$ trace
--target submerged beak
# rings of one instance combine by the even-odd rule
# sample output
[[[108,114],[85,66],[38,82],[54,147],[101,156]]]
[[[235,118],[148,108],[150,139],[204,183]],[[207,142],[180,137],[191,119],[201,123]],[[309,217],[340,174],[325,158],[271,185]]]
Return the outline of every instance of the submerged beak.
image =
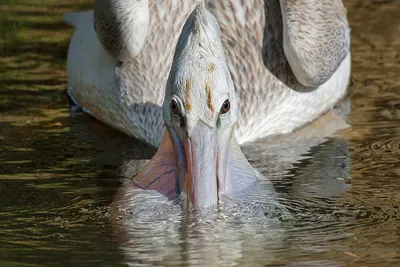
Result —
[[[217,142],[214,129],[203,123],[199,123],[193,130],[190,136],[184,139],[183,144],[185,152],[186,164],[186,168],[184,186],[189,202],[196,206],[201,207],[210,206],[218,202],[217,160]]]
[[[184,163],[178,165],[180,175],[179,188],[184,190],[188,198],[188,202],[198,207],[207,207],[218,203],[218,196],[225,182],[227,158],[228,149],[230,141],[231,134],[224,135],[219,138],[214,128],[212,128],[205,124],[200,122],[191,132],[188,136],[183,139],[181,145],[181,149],[176,149],[178,162],[183,159]]]

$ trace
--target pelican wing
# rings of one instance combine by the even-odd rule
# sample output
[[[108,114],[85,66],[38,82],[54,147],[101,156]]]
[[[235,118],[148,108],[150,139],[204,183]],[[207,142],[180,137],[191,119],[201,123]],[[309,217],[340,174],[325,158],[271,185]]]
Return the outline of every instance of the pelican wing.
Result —
[[[128,61],[135,57],[141,50],[144,44],[147,33],[149,21],[149,14],[148,1],[146,0],[129,1],[117,0],[96,0],[94,4],[94,25],[99,41],[108,53],[119,61],[124,62]]]
[[[306,86],[313,87],[319,86],[328,80],[336,70],[348,53],[350,45],[350,31],[346,15],[346,10],[341,0],[280,0],[283,23],[283,42],[285,54],[293,72],[299,82]]]

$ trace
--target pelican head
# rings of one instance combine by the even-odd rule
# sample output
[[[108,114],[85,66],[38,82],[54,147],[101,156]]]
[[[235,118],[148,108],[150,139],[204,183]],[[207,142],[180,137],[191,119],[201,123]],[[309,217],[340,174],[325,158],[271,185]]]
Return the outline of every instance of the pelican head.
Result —
[[[189,203],[198,207],[207,207],[217,203],[221,192],[229,196],[243,189],[253,182],[258,174],[249,164],[240,150],[234,134],[234,129],[238,114],[238,107],[233,82],[231,78],[220,37],[220,30],[216,18],[205,9],[204,3],[199,3],[186,21],[179,39],[167,83],[165,96],[162,108],[164,120],[167,130],[163,141],[154,157],[139,174],[135,180],[139,187],[147,189],[154,189],[169,196],[174,192],[178,194],[185,192]]]
[[[178,186],[186,191],[187,196],[195,206],[208,206],[218,201],[218,189],[225,181],[227,155],[235,124],[237,120],[238,108],[233,83],[229,72],[220,37],[219,26],[214,16],[205,9],[204,4],[200,3],[188,18],[184,26],[178,42],[167,84],[165,97],[163,105],[163,117],[169,134],[172,140],[179,163],[178,168]]]

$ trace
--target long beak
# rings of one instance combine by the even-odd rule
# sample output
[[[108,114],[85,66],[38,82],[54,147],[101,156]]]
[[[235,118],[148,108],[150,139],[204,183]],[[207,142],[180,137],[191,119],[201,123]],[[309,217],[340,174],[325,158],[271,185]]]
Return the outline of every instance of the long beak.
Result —
[[[218,203],[220,193],[224,193],[231,198],[240,197],[240,193],[254,185],[261,175],[254,169],[253,169],[244,156],[233,134],[234,127],[227,128],[223,133],[217,134],[218,131],[200,122],[191,132],[188,137],[182,140],[174,130],[167,125],[168,130],[157,152],[150,162],[144,167],[134,180],[137,187],[150,190],[155,190],[165,195],[170,199],[174,199],[183,191],[186,193],[188,202],[194,206],[203,207],[211,206]]]
[[[189,201],[194,205],[200,207],[206,207],[218,203],[218,194],[217,165],[218,141],[213,128],[210,127],[205,124],[200,122],[191,132],[190,136],[183,140],[183,145],[185,153],[186,165],[184,187]]]
[[[178,189],[177,193],[185,192],[189,203],[198,207],[207,207],[218,203],[219,193],[228,190],[230,186],[226,179],[228,174],[228,160],[230,152],[231,140],[234,127],[225,130],[222,135],[218,135],[217,130],[201,122],[199,122],[190,132],[188,136],[183,139],[179,138],[175,130],[167,125],[168,132],[174,145],[176,160],[177,171],[176,176],[177,180],[176,185]]]

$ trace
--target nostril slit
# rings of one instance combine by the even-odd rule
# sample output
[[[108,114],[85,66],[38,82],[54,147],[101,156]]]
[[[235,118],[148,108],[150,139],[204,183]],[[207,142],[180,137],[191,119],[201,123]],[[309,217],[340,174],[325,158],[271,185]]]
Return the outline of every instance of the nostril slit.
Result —
[[[186,125],[184,118],[181,116],[180,119],[180,127],[184,128]]]
[[[216,125],[219,129],[221,125],[221,121],[219,117],[218,117]]]

